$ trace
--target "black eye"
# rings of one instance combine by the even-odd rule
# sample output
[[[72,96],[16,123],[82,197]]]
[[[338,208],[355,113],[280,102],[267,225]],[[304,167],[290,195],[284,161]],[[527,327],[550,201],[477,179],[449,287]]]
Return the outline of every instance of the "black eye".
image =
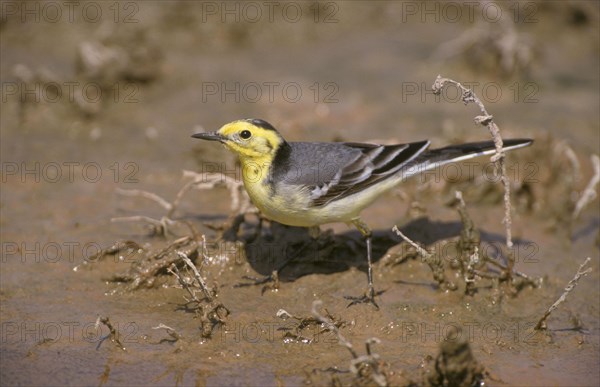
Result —
[[[240,132],[240,137],[243,139],[249,139],[251,136],[252,135],[250,131],[248,130],[244,130]]]

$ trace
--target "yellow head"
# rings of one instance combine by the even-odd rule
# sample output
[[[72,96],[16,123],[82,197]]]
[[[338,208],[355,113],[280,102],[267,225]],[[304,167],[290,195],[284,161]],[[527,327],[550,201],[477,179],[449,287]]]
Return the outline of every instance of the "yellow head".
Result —
[[[215,132],[211,132],[194,134],[192,137],[213,141],[219,141],[232,151],[238,154],[242,162],[249,161],[271,161],[274,157],[278,149],[285,141],[272,125],[265,121],[258,119],[246,119],[232,122],[225,125]]]

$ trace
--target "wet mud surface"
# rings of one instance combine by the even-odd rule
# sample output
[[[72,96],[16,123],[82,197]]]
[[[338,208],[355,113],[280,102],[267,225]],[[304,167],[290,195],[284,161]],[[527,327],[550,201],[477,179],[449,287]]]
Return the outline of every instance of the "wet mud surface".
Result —
[[[221,3],[167,2],[81,3],[104,11],[95,23],[75,10],[74,21],[38,9],[39,19],[22,15],[19,1],[2,8],[0,74],[3,84],[0,143],[2,163],[0,297],[2,385],[446,385],[484,383],[490,385],[599,385],[600,373],[599,203],[597,197],[572,216],[594,172],[591,156],[600,152],[599,73],[599,11],[596,2],[502,4],[503,22],[490,22],[477,11],[471,23],[465,8],[456,23],[439,7],[437,21],[414,2],[292,3],[304,12],[298,20],[276,8],[270,22],[265,7],[256,23],[251,9],[237,8],[239,22],[219,8]],[[451,89],[438,102],[429,89],[438,74],[473,85],[506,138],[531,137],[535,145],[508,154],[507,169],[512,191],[515,270],[527,276],[508,280],[503,273],[510,253],[506,246],[502,188],[487,157],[414,179],[382,197],[361,215],[374,230],[374,277],[380,310],[366,304],[349,307],[344,295],[359,296],[366,288],[365,245],[358,232],[343,224],[324,225],[317,240],[306,231],[261,220],[232,195],[241,174],[234,157],[216,144],[197,141],[189,136],[239,118],[260,117],[274,124],[288,140],[406,142],[431,139],[434,146],[489,139],[488,130],[472,121],[479,112],[473,105],[465,107]],[[476,276],[468,287],[459,242],[464,226],[453,200],[458,189],[463,193],[467,211],[481,240],[480,252],[490,260],[475,264]],[[441,260],[444,275],[455,291],[435,279],[429,264],[391,230],[394,225]],[[544,330],[533,329],[588,257],[591,269],[546,320]],[[173,203],[181,189],[199,175],[205,179],[181,194],[172,211],[148,197],[129,195],[123,190],[144,190]],[[289,256],[295,259],[279,273],[279,282],[248,286],[247,276],[261,278]],[[208,171],[224,171],[235,183],[212,186]],[[204,293],[193,271],[177,252],[188,255],[208,289]],[[118,221],[114,218],[144,216],[158,221]]]

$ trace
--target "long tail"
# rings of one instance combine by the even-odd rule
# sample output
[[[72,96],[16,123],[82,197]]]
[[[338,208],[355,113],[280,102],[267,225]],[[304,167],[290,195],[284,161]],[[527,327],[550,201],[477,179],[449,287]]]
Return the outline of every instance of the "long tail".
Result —
[[[424,151],[408,163],[403,169],[404,170],[403,179],[417,174],[449,163],[462,161],[481,156],[490,155],[495,154],[495,144],[491,141],[469,143],[458,145],[453,145],[442,148]],[[509,151],[525,147],[533,143],[533,139],[509,139],[503,141],[503,151]]]

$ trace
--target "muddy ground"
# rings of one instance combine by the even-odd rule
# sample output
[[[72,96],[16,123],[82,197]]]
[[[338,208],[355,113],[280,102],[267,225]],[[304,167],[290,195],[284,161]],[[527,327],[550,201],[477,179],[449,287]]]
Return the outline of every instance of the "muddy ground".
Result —
[[[600,383],[599,235],[600,219],[597,197],[573,217],[576,205],[594,172],[591,158],[600,148],[599,77],[600,12],[597,2],[423,3],[415,2],[279,3],[163,2],[3,2],[0,40],[2,189],[1,196],[1,385],[172,385],[433,384],[483,381],[489,385],[596,385]],[[480,250],[504,266],[507,260],[501,187],[487,158],[437,171],[386,195],[362,213],[366,222],[374,228],[375,280],[380,311],[367,304],[348,307],[344,296],[362,294],[366,285],[364,246],[357,232],[342,224],[323,225],[321,238],[313,242],[305,231],[259,221],[250,211],[236,232],[230,191],[223,186],[186,192],[172,213],[148,198],[124,195],[121,190],[145,190],[171,201],[188,181],[182,170],[198,171],[206,180],[217,167],[239,182],[235,158],[216,144],[190,139],[190,135],[244,117],[259,117],[272,122],[289,140],[406,142],[431,139],[434,147],[464,141],[489,139],[487,129],[472,122],[479,110],[463,105],[452,87],[437,100],[429,89],[438,73],[472,86],[506,137],[531,137],[536,144],[508,156],[507,169],[512,189],[515,270],[532,278],[531,283],[509,282],[498,265],[483,263],[468,295],[456,248],[463,225],[456,208],[449,205],[457,189],[463,192],[469,214],[481,236]],[[197,291],[198,302],[187,303],[191,296],[167,269],[169,259],[184,278],[192,277],[175,250],[188,252],[209,286],[210,303]],[[441,258],[447,280],[458,286],[455,291],[437,283],[430,268],[391,231],[394,225]],[[299,257],[281,272],[279,287],[234,287],[248,276],[268,275],[277,262],[294,253]],[[532,329],[547,308],[558,298],[587,256],[591,270],[546,321],[546,330]],[[158,220],[169,215],[165,235],[143,220],[116,223],[110,219],[142,215]],[[321,323],[311,311],[315,300],[323,301],[317,311],[337,327]],[[340,344],[335,329],[353,346],[356,355]],[[161,256],[156,253],[183,237],[183,241]],[[110,250],[118,241],[130,241],[121,251]],[[367,357],[366,340],[378,338]],[[280,308],[295,317],[281,318]]]

